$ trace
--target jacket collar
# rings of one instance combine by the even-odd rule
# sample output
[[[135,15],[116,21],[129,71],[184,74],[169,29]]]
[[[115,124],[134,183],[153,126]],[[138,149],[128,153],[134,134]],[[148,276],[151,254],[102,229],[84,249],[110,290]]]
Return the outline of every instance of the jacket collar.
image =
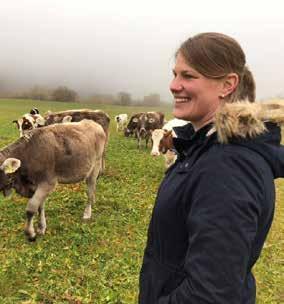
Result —
[[[195,131],[191,123],[190,123],[186,125],[181,127],[174,127],[173,129],[177,136],[177,138],[173,138],[174,149],[175,148],[179,155],[187,156],[190,152],[191,148],[195,145],[207,144],[209,142],[216,142],[217,140],[216,132],[214,131],[212,132],[214,126],[213,122],[206,125],[197,131]]]
[[[203,140],[207,137],[209,132],[213,127],[213,123],[210,123],[206,125],[199,129],[200,130],[195,131],[191,123],[189,123],[184,126],[179,127],[175,127],[173,128],[175,133],[176,133],[177,137],[186,140]]]
[[[254,138],[258,138],[261,139],[267,132],[271,133],[271,129],[275,128],[275,124],[284,124],[284,103],[275,102],[261,103],[252,103],[242,100],[234,103],[226,103],[219,108],[215,115],[213,123],[210,123],[195,132],[193,127],[190,123],[182,127],[175,127],[174,130],[178,138],[173,138],[174,147],[178,152],[187,155],[192,145],[217,142],[222,143],[246,141],[247,142]],[[277,142],[281,136],[278,130],[277,137]]]

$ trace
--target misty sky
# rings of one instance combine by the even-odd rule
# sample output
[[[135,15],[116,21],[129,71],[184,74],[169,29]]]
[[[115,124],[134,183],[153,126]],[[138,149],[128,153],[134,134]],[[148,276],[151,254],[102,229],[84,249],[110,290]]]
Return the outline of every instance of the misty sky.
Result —
[[[280,0],[261,1],[235,0],[182,1],[144,0],[137,1],[111,0],[2,0],[0,8],[0,39],[1,43],[0,68],[0,87],[13,86],[25,87],[37,84],[48,86],[66,85],[84,94],[108,93],[115,94],[120,91],[126,91],[132,94],[133,98],[140,98],[151,93],[159,93],[164,100],[172,100],[168,88],[172,75],[173,59],[175,51],[183,40],[199,32],[212,31],[222,32],[236,38],[242,46],[247,56],[247,62],[255,76],[257,87],[257,99],[280,95],[284,96],[284,1]]]

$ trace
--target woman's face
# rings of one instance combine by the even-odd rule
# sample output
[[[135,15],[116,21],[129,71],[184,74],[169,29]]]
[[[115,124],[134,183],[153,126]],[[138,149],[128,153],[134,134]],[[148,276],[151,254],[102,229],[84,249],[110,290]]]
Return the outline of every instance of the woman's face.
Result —
[[[170,89],[174,97],[174,102],[173,115],[177,118],[191,121],[191,122],[196,130],[200,128],[212,120],[215,113],[221,101],[220,97],[222,94],[223,82],[220,80],[216,80],[207,78],[188,65],[180,52],[177,56],[175,66],[173,70],[174,77],[170,84]]]

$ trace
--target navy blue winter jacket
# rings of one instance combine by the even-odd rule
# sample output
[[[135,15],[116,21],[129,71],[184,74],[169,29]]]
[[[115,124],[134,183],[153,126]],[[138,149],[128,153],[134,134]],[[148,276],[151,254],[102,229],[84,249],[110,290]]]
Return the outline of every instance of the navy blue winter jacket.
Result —
[[[281,135],[280,128],[272,123],[266,123],[268,131],[252,139],[233,138],[229,144],[219,144],[215,133],[207,137],[211,124],[195,132],[190,124],[174,129],[179,136],[173,141],[179,155],[177,162],[168,171],[159,188],[148,232],[148,237],[140,277],[139,304],[255,304],[255,281],[251,271],[259,256],[273,219],[275,196],[274,179],[284,175],[284,149],[280,145]]]

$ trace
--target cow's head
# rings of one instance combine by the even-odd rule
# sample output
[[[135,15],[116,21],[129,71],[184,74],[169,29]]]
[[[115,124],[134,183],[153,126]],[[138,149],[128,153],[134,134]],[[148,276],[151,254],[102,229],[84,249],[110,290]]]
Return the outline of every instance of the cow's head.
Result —
[[[129,128],[125,128],[124,131],[124,136],[127,137],[128,137],[133,134],[133,130],[132,132]]]
[[[159,146],[159,151],[164,154],[169,150],[171,150],[173,147],[173,139],[172,130],[167,131],[166,129],[165,132],[163,136],[160,141]]]
[[[18,159],[14,158],[7,158],[0,166],[0,191],[3,191],[4,196],[8,196],[11,192],[12,189],[14,185],[15,177],[16,179],[15,173],[20,167],[22,162]]]
[[[156,130],[152,131],[152,141],[153,143],[151,153],[152,156],[159,156],[160,154],[160,142],[162,139],[166,131],[162,129],[154,129]]]
[[[139,117],[138,126],[139,135],[141,138],[145,138],[149,133],[150,132],[157,128],[158,124],[156,123],[158,122],[157,118],[153,113],[149,112],[148,113],[144,113]]]
[[[152,131],[152,140],[153,144],[151,154],[153,156],[159,156],[161,152],[163,154],[167,153],[167,151],[172,149],[173,147],[173,140],[172,131],[170,130],[158,129],[154,129],[156,130]]]
[[[139,113],[137,114],[136,114],[131,117],[127,126],[124,130],[124,135],[127,137],[133,134],[134,134],[134,133],[138,126],[139,118],[143,113]]]
[[[25,132],[26,132],[35,128],[37,128],[45,125],[45,119],[39,114],[32,114],[30,113],[23,115],[23,117],[22,117],[16,121],[15,120],[12,122],[16,123],[18,128],[20,132],[20,136],[23,136]]]
[[[143,113],[138,119],[137,126],[138,132],[140,137],[142,138],[146,137],[147,133],[148,117],[146,113]]]
[[[19,172],[21,171],[26,171],[21,169],[21,160],[14,158],[8,158],[0,165],[0,191],[2,191],[4,196],[8,196],[12,191],[13,187],[17,193],[25,197],[31,198],[35,192],[36,188],[35,183],[30,180],[25,172]]]

